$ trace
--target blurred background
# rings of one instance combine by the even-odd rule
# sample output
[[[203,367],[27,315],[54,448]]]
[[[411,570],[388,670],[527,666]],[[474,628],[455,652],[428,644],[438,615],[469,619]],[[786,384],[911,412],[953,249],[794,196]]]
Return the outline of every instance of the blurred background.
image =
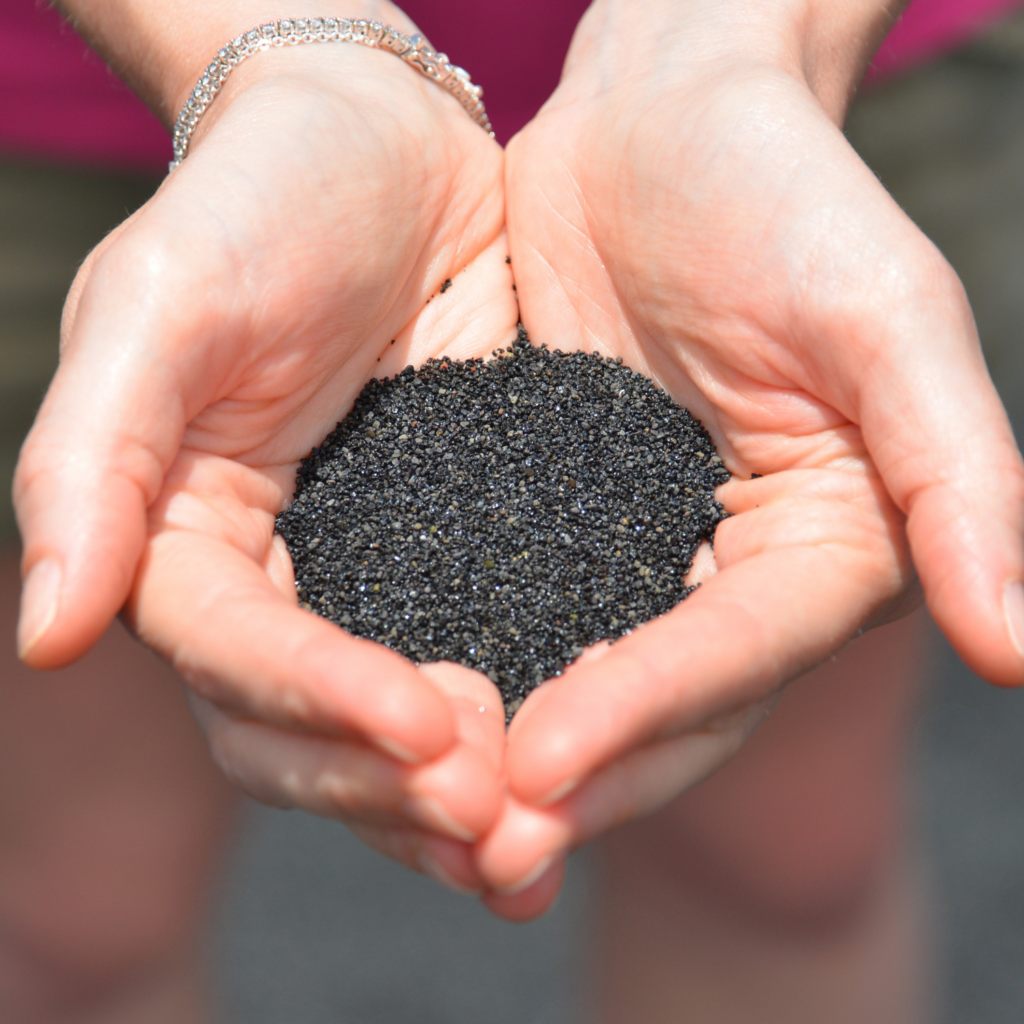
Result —
[[[450,894],[369,852],[336,824],[246,804],[219,902],[213,949],[219,998],[226,1020],[240,1024],[434,1024],[567,1024],[585,1019],[588,919],[597,853],[573,859],[567,888],[555,910],[539,922],[517,927],[495,920],[468,898]],[[1020,17],[1004,21],[949,57],[863,93],[850,116],[847,135],[894,196],[954,264],[971,297],[989,365],[1018,433],[1024,426],[1024,24]],[[1024,1019],[1024,716],[1024,692],[997,691],[972,677],[933,629],[926,696],[907,778],[916,798],[917,834],[930,866],[945,1023],[1017,1024]],[[51,164],[15,159],[0,163],[0,466],[7,488],[18,448],[55,365],[59,307],[75,269],[90,247],[150,193],[154,177],[65,171]],[[11,510],[5,503],[0,513],[5,537],[13,538]]]

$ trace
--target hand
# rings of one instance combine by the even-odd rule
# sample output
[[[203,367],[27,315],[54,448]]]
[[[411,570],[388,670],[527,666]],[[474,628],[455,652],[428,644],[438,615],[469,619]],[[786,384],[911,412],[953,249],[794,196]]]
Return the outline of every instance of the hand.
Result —
[[[274,516],[291,498],[296,462],[328,433],[368,380],[441,352],[475,354],[512,340],[518,319],[503,233],[502,153],[449,96],[389,54],[338,43],[269,52],[237,69],[201,125],[188,158],[147,205],[93,252],[75,283],[64,318],[61,366],[23,452],[15,486],[26,577],[20,638],[24,659],[37,667],[61,666],[85,652],[122,606],[133,630],[184,674],[219,762],[245,789],[270,802],[343,817],[385,852],[470,889],[478,884],[466,844],[486,830],[499,810],[503,718],[492,688],[454,668],[419,671],[388,649],[353,637],[298,608],[287,553],[273,534]],[[437,289],[448,276],[456,285],[439,298]]]
[[[968,664],[994,683],[1024,682],[1024,558],[1021,541],[1024,476],[1014,439],[982,360],[967,300],[951,268],[895,205],[844,141],[838,127],[850,90],[829,77],[781,20],[759,19],[743,4],[693,2],[654,16],[611,0],[593,6],[577,32],[561,86],[534,122],[508,147],[506,176],[510,246],[525,323],[536,343],[600,350],[652,377],[706,424],[734,478],[718,495],[734,516],[719,526],[714,551],[718,571],[685,604],[530,695],[509,731],[507,810],[477,850],[480,870],[492,888],[527,883],[569,848],[629,817],[655,809],[729,757],[764,713],[760,703],[864,629],[912,607],[917,589],[905,535],[933,615]],[[543,896],[488,897],[497,911],[518,916],[542,910],[554,887],[542,878]]]

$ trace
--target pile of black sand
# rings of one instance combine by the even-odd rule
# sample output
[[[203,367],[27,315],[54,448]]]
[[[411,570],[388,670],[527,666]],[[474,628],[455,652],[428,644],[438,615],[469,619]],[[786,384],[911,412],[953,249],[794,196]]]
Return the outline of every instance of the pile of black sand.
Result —
[[[294,503],[276,519],[293,559],[300,602],[355,635],[377,640],[416,662],[452,660],[485,672],[500,687],[509,717],[536,684],[559,673],[590,644],[620,637],[642,623],[666,612],[693,590],[682,582],[697,548],[725,515],[712,490],[730,477],[703,427],[642,375],[601,356],[533,348],[522,328],[514,345],[488,361],[432,360],[418,370],[408,367],[393,379],[370,381],[343,422],[301,463]]]

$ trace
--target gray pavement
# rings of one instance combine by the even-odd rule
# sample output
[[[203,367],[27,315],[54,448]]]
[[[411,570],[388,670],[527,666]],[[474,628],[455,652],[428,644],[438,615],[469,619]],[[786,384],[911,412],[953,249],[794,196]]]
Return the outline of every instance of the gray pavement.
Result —
[[[943,1021],[949,1024],[1020,1024],[1024,1015],[1024,819],[1024,692],[999,691],[972,676],[937,635],[934,644],[934,667],[928,703],[918,729],[917,788],[924,841],[933,869],[941,980],[945,988]]]
[[[585,927],[588,876],[584,865],[574,861],[566,889],[553,913],[527,926],[499,922],[470,897],[450,893],[364,847],[339,825],[295,813],[251,806],[247,834],[231,872],[219,945],[223,999],[228,1020],[248,1024],[569,1024],[575,1020],[575,983]]]

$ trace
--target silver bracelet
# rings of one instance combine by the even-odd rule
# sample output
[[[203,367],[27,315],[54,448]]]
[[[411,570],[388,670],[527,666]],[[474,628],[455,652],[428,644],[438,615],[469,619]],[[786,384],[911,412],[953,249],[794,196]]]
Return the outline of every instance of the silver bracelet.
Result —
[[[493,132],[481,99],[483,90],[472,83],[467,72],[449,62],[445,54],[435,52],[429,44],[418,35],[406,36],[391,27],[373,21],[332,18],[287,19],[259,26],[237,37],[220,51],[204,72],[181,111],[173,130],[174,158],[169,167],[173,172],[186,157],[192,135],[199,121],[223,86],[233,68],[255,53],[275,47],[308,43],[342,41],[388,50],[401,58],[422,74],[441,86],[457,99],[472,119],[493,137]]]

